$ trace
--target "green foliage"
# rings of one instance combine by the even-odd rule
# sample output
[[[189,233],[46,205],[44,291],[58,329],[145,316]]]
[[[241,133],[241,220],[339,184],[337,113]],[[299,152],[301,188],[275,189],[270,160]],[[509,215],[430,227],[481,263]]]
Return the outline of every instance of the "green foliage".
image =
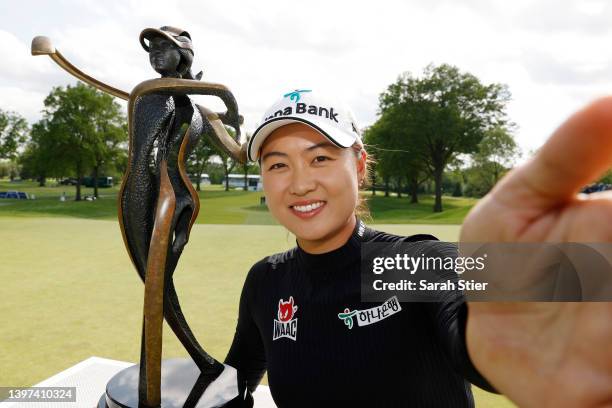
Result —
[[[478,151],[472,155],[472,167],[463,170],[465,185],[464,193],[468,196],[475,197],[482,197],[490,191],[494,186],[509,170],[514,164],[515,160],[521,156],[520,150],[508,128],[503,126],[496,126],[486,132],[484,137],[478,146]]]
[[[56,127],[50,127],[48,120],[43,119],[33,125],[30,135],[30,139],[22,155],[20,156],[19,161],[22,167],[21,173],[23,179],[38,179],[44,186],[44,180],[48,177],[60,177],[71,173],[69,166],[69,162],[56,158],[66,146],[61,142],[62,138],[52,132],[58,132]]]
[[[237,162],[231,158],[228,154],[226,154],[224,150],[217,146],[214,146],[215,152],[220,159],[223,171],[223,176],[225,179],[225,191],[229,191],[229,175],[233,170],[237,164]],[[234,138],[236,133],[231,127],[225,125],[226,131],[227,129],[228,134]]]
[[[211,184],[219,184],[223,183],[224,176],[225,172],[222,164],[213,162],[208,162],[205,167],[205,171],[209,176]]]
[[[408,134],[412,151],[416,153],[435,183],[435,195],[434,212],[442,212],[442,179],[445,168],[460,153],[474,153],[487,132],[497,126],[503,126],[507,123],[505,107],[511,96],[506,86],[499,84],[483,84],[472,74],[462,72],[456,67],[445,64],[438,66],[430,65],[426,68],[421,78],[414,77],[408,73],[402,75],[381,94],[379,101],[381,120],[389,120]]]
[[[28,131],[28,125],[25,119],[15,112],[7,112],[0,109],[0,159],[15,159],[17,155],[19,147],[25,143]]]
[[[0,178],[8,177],[11,181],[19,174],[21,174],[21,171],[19,162],[15,160],[0,160]]]
[[[259,174],[259,163],[252,163],[247,160],[243,163],[240,164],[240,168],[241,172],[244,176],[244,180],[243,189],[244,191],[248,190],[248,181],[247,176],[250,174]],[[252,135],[247,133],[244,143],[248,143]]]
[[[27,174],[42,179],[51,176],[75,175],[79,181],[76,187],[76,201],[80,200],[80,182],[85,174],[91,171],[94,178],[104,171],[112,171],[117,169],[117,164],[125,165],[126,159],[127,122],[119,106],[110,95],[105,94],[79,82],[76,86],[55,87],[45,99],[42,120],[33,126],[30,141],[21,160]]]
[[[418,136],[414,132],[415,128],[411,124],[412,117],[399,109],[389,109],[376,123],[366,130],[364,139],[376,160],[376,169],[385,183],[394,180],[398,192],[402,190],[402,181],[406,179],[411,195],[411,203],[418,202],[417,194],[420,186],[428,177],[427,169],[422,158],[424,154],[422,144],[414,143]]]
[[[193,175],[197,191],[201,191],[201,174],[205,172],[205,169],[209,160],[215,153],[215,148],[211,142],[207,134],[203,134],[187,160],[187,172]]]

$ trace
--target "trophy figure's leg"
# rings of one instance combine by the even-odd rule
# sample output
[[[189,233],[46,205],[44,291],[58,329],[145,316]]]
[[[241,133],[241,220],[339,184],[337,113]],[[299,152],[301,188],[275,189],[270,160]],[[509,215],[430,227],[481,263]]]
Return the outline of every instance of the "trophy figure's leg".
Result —
[[[166,296],[166,300],[164,304],[164,315],[168,324],[196,364],[204,374],[210,375],[214,375],[213,380],[220,374],[223,369],[223,364],[212,357],[203,349],[195,337],[188,324],[182,312],[173,281],[167,286]]]
[[[162,334],[164,313],[164,286],[166,270],[166,260],[172,232],[172,221],[176,205],[176,201],[173,188],[169,178],[166,159],[162,159],[160,163],[160,186],[153,230],[151,238],[145,281],[144,308],[143,314],[144,318],[144,360],[141,360],[141,375],[139,395],[144,404],[149,407],[158,407],[161,403],[161,370],[162,348]],[[143,373],[146,380],[141,379]]]
[[[208,128],[208,124],[204,122],[200,112],[194,108],[188,97],[174,97],[177,108],[172,138],[169,142],[169,165],[168,172],[174,189],[177,202],[176,212],[172,222],[174,237],[169,253],[167,265],[167,277],[164,304],[164,315],[168,324],[201,371],[207,376],[217,377],[223,369],[223,365],[207,354],[198,342],[183,315],[172,277],[176,268],[177,263],[184,247],[188,242],[190,230],[199,212],[199,197],[192,184],[186,170],[185,164],[190,153]]]

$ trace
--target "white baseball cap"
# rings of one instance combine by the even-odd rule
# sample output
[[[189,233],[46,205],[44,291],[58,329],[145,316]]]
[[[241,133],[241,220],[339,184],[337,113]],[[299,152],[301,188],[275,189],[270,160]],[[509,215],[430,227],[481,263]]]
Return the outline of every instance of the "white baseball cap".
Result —
[[[309,89],[296,89],[285,94],[266,111],[260,124],[253,134],[248,144],[247,152],[249,160],[256,161],[259,157],[259,150],[265,139],[275,130],[284,125],[297,122],[306,124],[318,131],[338,147],[348,148],[356,142],[362,143],[356,122],[352,113],[344,104],[328,97],[323,96],[316,92]]]

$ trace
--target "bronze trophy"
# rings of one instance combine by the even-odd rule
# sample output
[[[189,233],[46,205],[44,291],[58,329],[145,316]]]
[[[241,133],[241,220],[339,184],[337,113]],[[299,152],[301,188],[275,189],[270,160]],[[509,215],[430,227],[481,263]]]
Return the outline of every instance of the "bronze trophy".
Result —
[[[147,28],[140,33],[140,43],[149,54],[150,64],[162,78],[144,81],[128,93],[105,84],[87,75],[74,66],[55,48],[47,37],[37,36],[32,40],[32,55],[48,55],[61,67],[79,79],[105,92],[128,101],[128,118],[129,140],[128,166],[118,196],[118,216],[124,243],[132,262],[145,286],[140,364],[122,370],[110,380],[98,407],[186,407],[206,406],[200,399],[209,385],[227,368],[208,354],[198,342],[183,315],[173,281],[173,274],[199,210],[199,198],[185,170],[185,162],[201,137],[208,137],[221,149],[239,162],[246,162],[246,144],[239,145],[241,119],[235,98],[228,88],[219,84],[200,81],[202,73],[194,76],[191,71],[194,52],[189,32],[173,27],[164,26],[159,29]],[[173,359],[162,362],[162,330],[164,318],[192,359]],[[225,104],[227,112],[217,113],[190,101],[189,94],[218,96]],[[235,130],[236,140],[227,133],[226,124]]]

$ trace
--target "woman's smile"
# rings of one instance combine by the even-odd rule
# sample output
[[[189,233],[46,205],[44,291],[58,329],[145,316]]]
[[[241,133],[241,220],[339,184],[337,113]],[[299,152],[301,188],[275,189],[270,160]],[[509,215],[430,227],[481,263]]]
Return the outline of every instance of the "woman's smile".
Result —
[[[322,200],[305,200],[296,202],[289,206],[289,207],[293,214],[302,219],[308,219],[313,217],[318,214],[325,208],[326,202]]]

